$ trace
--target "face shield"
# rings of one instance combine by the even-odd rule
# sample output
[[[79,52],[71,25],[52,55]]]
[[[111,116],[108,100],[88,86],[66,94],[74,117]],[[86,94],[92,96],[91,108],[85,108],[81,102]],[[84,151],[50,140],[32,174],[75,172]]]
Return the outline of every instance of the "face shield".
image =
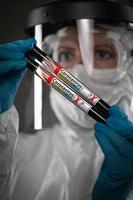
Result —
[[[70,1],[58,2],[47,4],[30,12],[27,19],[27,30],[29,34],[34,34],[37,41],[37,45],[46,53],[53,58],[56,62],[75,76],[78,70],[83,71],[87,79],[96,81],[97,83],[110,84],[117,82],[122,79],[127,72],[128,67],[132,61],[133,38],[132,33],[133,11],[132,7],[127,5],[108,1],[76,1],[72,2]],[[43,94],[36,94],[43,89],[38,89],[39,84],[41,86],[40,79],[33,85],[37,88],[34,92],[35,99]],[[37,108],[41,101],[37,99],[36,108],[37,112],[43,108]],[[37,114],[33,115],[37,118],[33,121],[41,121]],[[114,12],[109,12],[114,9]]]
[[[124,29],[124,27],[105,24],[100,24],[96,23],[91,19],[81,19],[75,21],[75,24],[66,26],[60,29],[54,34],[47,36],[44,40],[43,45],[43,49],[47,54],[51,54],[54,60],[67,70],[73,74],[77,65],[84,65],[84,69],[90,78],[102,82],[106,82],[108,83],[117,81],[121,79],[125,74],[130,63],[132,59],[132,54],[133,44],[132,40],[133,36],[132,35],[132,31]]]
[[[132,60],[132,55],[133,43],[132,41],[133,35],[132,31],[130,31],[120,26],[116,26],[105,24],[98,24],[93,22],[95,21],[87,19],[83,19],[85,20],[78,20],[77,23],[78,32],[80,49],[84,66],[85,66],[86,71],[91,78],[100,82],[110,83],[118,81],[122,78],[123,78]]]

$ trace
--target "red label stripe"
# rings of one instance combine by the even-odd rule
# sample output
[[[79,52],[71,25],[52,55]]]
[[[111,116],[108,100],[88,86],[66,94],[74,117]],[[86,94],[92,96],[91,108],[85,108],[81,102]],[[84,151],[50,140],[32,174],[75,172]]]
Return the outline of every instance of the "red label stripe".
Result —
[[[55,70],[54,71],[55,74],[57,75],[62,68],[60,65],[57,65]]]
[[[47,78],[47,81],[49,85],[53,79],[54,78],[56,77],[52,74]]]

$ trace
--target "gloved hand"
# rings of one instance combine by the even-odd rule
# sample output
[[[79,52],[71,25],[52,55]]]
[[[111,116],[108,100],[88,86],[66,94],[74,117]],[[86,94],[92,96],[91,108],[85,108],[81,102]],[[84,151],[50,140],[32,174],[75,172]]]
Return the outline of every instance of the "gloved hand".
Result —
[[[127,117],[121,109],[117,106],[113,106],[109,109],[110,115],[110,116],[107,120],[106,125],[105,125],[101,123],[96,123],[95,126],[95,135],[98,142],[105,156],[105,159],[101,170],[98,178],[94,186],[92,194],[92,199],[95,200],[125,200],[132,186],[133,178],[133,123],[129,121]]]
[[[3,44],[0,45],[0,112],[2,112],[10,108],[12,105],[14,101],[19,84],[22,78],[25,71],[27,62],[26,61],[24,58],[25,53],[32,48],[33,44],[37,43],[36,42],[35,39],[34,39],[30,38],[32,39],[20,40]]]

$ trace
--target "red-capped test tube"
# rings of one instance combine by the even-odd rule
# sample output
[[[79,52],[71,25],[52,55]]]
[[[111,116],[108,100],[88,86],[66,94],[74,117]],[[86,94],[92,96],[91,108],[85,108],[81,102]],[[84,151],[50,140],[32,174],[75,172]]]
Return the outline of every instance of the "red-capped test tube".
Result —
[[[30,65],[28,67],[37,75],[46,83],[53,88],[58,92],[68,99],[70,101],[87,114],[97,121],[104,123],[106,122],[106,119],[99,114],[93,109],[92,105],[91,105],[78,95],[69,87],[65,84],[58,78],[53,74],[49,72],[45,69],[44,65],[40,63],[39,65],[36,61],[37,60],[33,60],[31,57],[27,56],[26,55],[26,59]]]
[[[32,50],[32,52],[37,58],[46,68],[46,69],[52,73],[56,74],[60,79],[68,85],[78,94],[86,101],[93,106],[94,110],[96,110],[101,113],[102,116],[106,118],[110,117],[109,116],[109,114],[108,110],[110,106],[98,96],[94,93],[82,83],[67,71],[62,67],[58,64],[41,50],[36,46],[34,46]]]

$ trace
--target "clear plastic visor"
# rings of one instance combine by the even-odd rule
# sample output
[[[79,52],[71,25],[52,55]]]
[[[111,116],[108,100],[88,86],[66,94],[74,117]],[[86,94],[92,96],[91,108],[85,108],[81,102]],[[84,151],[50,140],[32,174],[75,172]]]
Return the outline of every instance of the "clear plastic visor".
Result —
[[[114,38],[109,37],[109,32],[110,32],[109,28],[106,27],[106,25],[101,26],[93,23],[93,20],[84,19],[80,20],[77,20],[77,26],[79,41],[80,50],[82,58],[82,60],[86,67],[90,75],[94,69],[98,69],[100,70],[107,69],[113,69],[117,67],[118,65],[118,51]]]
[[[53,58],[61,65],[65,68],[70,69],[72,69],[75,65],[79,64],[83,64],[86,66],[88,73],[89,71],[90,74],[93,69],[113,69],[117,67],[118,65],[118,49],[113,38],[110,38],[108,32],[109,34],[109,29],[103,26],[100,26],[93,23],[93,20],[83,19],[81,20],[77,20],[75,25],[71,25],[61,29],[57,32],[56,36],[55,41],[53,44]]]

